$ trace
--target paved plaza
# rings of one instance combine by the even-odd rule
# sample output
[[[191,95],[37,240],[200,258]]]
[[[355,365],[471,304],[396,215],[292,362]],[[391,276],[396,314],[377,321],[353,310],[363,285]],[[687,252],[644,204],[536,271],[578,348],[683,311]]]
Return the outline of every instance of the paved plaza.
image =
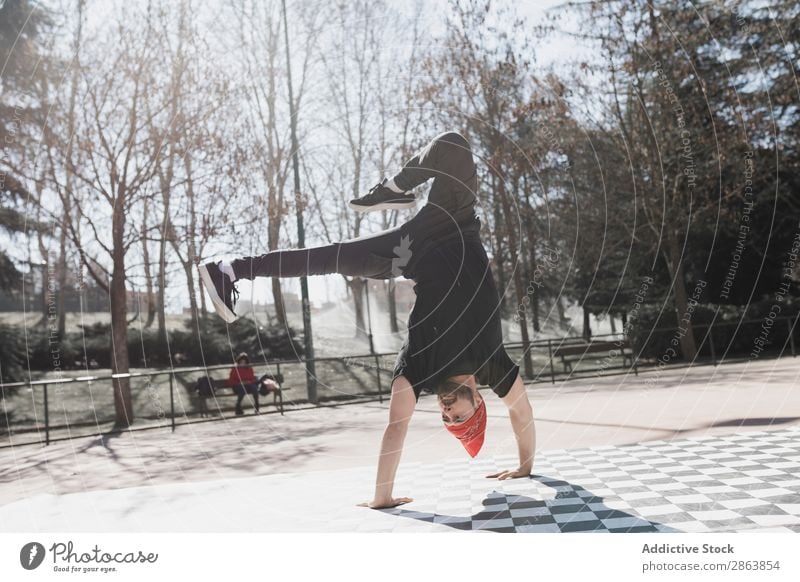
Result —
[[[395,488],[396,495],[414,497],[413,503],[380,512],[355,506],[371,497],[375,476],[375,463],[388,405],[373,403],[262,415],[182,427],[175,432],[151,431],[0,450],[0,531],[129,531],[462,532],[729,532],[733,531],[800,532],[800,397],[797,359],[787,359],[668,370],[640,374],[576,379],[554,385],[533,384],[528,387],[537,423],[537,456],[531,478],[501,481],[485,478],[491,472],[516,466],[514,439],[503,403],[487,391],[489,422],[484,450],[473,460],[441,426],[433,397],[422,397],[411,424]]]

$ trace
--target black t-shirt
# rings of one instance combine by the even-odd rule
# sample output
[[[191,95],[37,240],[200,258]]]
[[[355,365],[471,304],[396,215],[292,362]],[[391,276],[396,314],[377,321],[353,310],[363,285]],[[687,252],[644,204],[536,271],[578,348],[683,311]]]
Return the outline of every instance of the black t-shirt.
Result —
[[[439,238],[414,265],[415,291],[417,298],[409,318],[408,336],[395,364],[394,377],[405,375],[412,384],[417,399],[423,390],[434,391],[437,385],[447,377],[460,374],[475,374],[480,384],[489,386],[501,397],[506,395],[518,373],[518,367],[508,356],[503,346],[498,294],[495,286],[487,256],[476,231],[462,230],[458,237]]]
[[[444,210],[432,204],[426,204],[414,218],[400,227],[401,235],[407,237],[410,242],[410,254],[408,263],[403,273],[406,278],[417,280],[417,269],[420,262],[425,260],[431,250],[453,242],[460,242],[464,239],[474,239],[479,241],[479,235],[481,224],[472,206],[461,209],[458,213]]]

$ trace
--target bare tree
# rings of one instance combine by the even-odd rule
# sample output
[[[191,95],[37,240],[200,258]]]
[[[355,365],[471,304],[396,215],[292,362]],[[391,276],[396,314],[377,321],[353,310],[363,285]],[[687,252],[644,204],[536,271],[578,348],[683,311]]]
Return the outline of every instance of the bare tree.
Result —
[[[471,0],[465,3],[452,1],[445,40],[446,49],[428,60],[427,67],[433,73],[427,91],[430,97],[437,100],[439,107],[449,112],[457,111],[467,132],[473,137],[481,156],[486,161],[487,171],[482,175],[487,205],[493,209],[486,217],[492,220],[495,236],[494,263],[499,281],[498,287],[503,298],[509,269],[516,305],[522,305],[526,299],[526,284],[523,280],[522,225],[520,208],[524,201],[508,190],[513,179],[515,158],[520,154],[513,143],[515,111],[519,104],[526,102],[532,89],[529,56],[532,52],[524,33],[524,21],[517,19],[508,8],[492,14],[490,5]],[[530,339],[527,316],[518,319],[524,352],[524,372],[529,378],[533,375],[529,346]],[[489,39],[491,29],[489,23],[493,17],[505,21],[518,46],[512,43],[508,34],[500,37],[500,43]]]
[[[64,160],[76,184],[69,192],[59,185],[62,196],[68,196],[76,217],[67,223],[69,235],[89,273],[101,288],[109,293],[111,307],[112,373],[126,374],[129,370],[127,338],[127,257],[132,247],[140,240],[141,232],[130,219],[140,204],[148,183],[155,173],[157,154],[151,147],[147,128],[155,122],[154,117],[161,112],[158,107],[146,107],[146,102],[155,97],[150,76],[158,61],[151,42],[146,42],[151,30],[123,13],[106,36],[84,46],[80,81],[76,96],[83,105],[81,118],[75,120],[75,137],[78,150],[72,160]],[[125,378],[113,378],[113,387],[117,426],[128,426],[134,419],[129,381]],[[50,138],[65,140],[65,135],[52,132]]]
[[[266,194],[258,198],[264,206],[268,250],[274,250],[280,247],[280,231],[288,212],[285,190],[291,159],[287,134],[287,115],[281,109],[282,96],[286,93],[282,82],[286,80],[281,38],[282,23],[279,2],[245,2],[232,7],[237,16],[238,26],[242,33],[242,41],[238,47],[243,65],[249,116],[253,123],[250,143]],[[285,306],[280,279],[276,277],[271,282],[276,314],[279,324],[286,326]]]
[[[419,135],[422,119],[422,105],[418,99],[420,75],[425,54],[423,19],[426,15],[424,2],[418,0],[413,7],[411,16],[406,19],[394,10],[388,14],[389,19],[395,23],[403,22],[403,27],[395,26],[397,42],[388,49],[378,53],[378,64],[375,68],[376,81],[374,87],[377,101],[378,123],[377,157],[378,175],[385,176],[390,169],[389,164],[401,164],[412,155],[414,147],[426,138]],[[396,296],[396,281],[393,277],[385,283],[390,331],[394,333],[399,332]],[[398,225],[398,221],[405,212],[395,211],[382,211],[381,225],[384,230]]]
[[[382,36],[380,27],[386,25],[384,20],[379,17],[387,7],[383,3],[361,0],[352,4],[343,3],[332,7],[331,21],[337,24],[329,30],[328,42],[331,49],[321,53],[328,84],[330,97],[337,115],[330,124],[344,144],[348,163],[338,175],[343,181],[341,186],[331,185],[332,190],[340,192],[340,211],[347,213],[346,199],[362,196],[367,181],[364,177],[371,144],[377,136],[375,132],[378,87],[375,82],[376,69],[380,63],[379,54]],[[366,337],[367,331],[364,314],[364,298],[367,281],[360,277],[344,277],[353,300],[357,337]],[[347,238],[361,236],[363,215],[357,214],[351,221],[346,214],[338,220],[348,226]]]

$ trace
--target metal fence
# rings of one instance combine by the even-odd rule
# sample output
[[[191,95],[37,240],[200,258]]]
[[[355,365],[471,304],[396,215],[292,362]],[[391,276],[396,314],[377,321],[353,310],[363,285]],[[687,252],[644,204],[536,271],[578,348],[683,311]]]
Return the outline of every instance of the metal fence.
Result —
[[[172,429],[184,424],[229,418],[235,401],[231,390],[211,399],[212,409],[193,392],[196,382],[202,375],[218,379],[231,368],[230,364],[206,367],[178,368],[111,375],[61,377],[25,382],[0,384],[0,447],[28,444],[49,444],[53,441],[115,432],[112,380],[127,379],[131,386],[135,424],[124,430]],[[633,372],[659,365],[658,354],[664,341],[674,336],[677,328],[657,328],[632,338],[617,334],[594,335],[590,340],[575,336],[506,343],[507,351],[525,373],[524,358],[527,352],[531,364],[527,383],[547,382],[555,383],[557,379]],[[306,360],[285,360],[253,364],[257,376],[266,372],[283,375],[283,400],[288,409],[373,400],[382,401],[389,393],[396,352],[314,359],[319,388],[317,402],[306,399]],[[698,347],[697,358],[682,365],[718,364],[744,355],[736,332],[756,324],[763,324],[763,320],[693,325]],[[796,356],[795,339],[798,317],[773,318],[771,329],[785,325],[784,341],[774,341],[774,348],[763,353],[765,357],[780,357],[788,352]],[[272,410],[272,395],[262,401],[262,413],[278,412],[277,406]],[[602,343],[610,349],[599,352],[583,349],[593,343]],[[732,334],[719,331],[728,325],[737,326]],[[563,352],[570,352],[568,367]]]

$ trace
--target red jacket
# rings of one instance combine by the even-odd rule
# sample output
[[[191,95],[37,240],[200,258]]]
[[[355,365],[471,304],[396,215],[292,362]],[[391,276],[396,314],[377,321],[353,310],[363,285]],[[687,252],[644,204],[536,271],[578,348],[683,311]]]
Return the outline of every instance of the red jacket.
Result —
[[[227,386],[234,387],[240,384],[244,384],[244,385],[257,383],[257,381],[253,368],[249,366],[242,367],[233,367],[230,372],[229,378],[227,382]]]

